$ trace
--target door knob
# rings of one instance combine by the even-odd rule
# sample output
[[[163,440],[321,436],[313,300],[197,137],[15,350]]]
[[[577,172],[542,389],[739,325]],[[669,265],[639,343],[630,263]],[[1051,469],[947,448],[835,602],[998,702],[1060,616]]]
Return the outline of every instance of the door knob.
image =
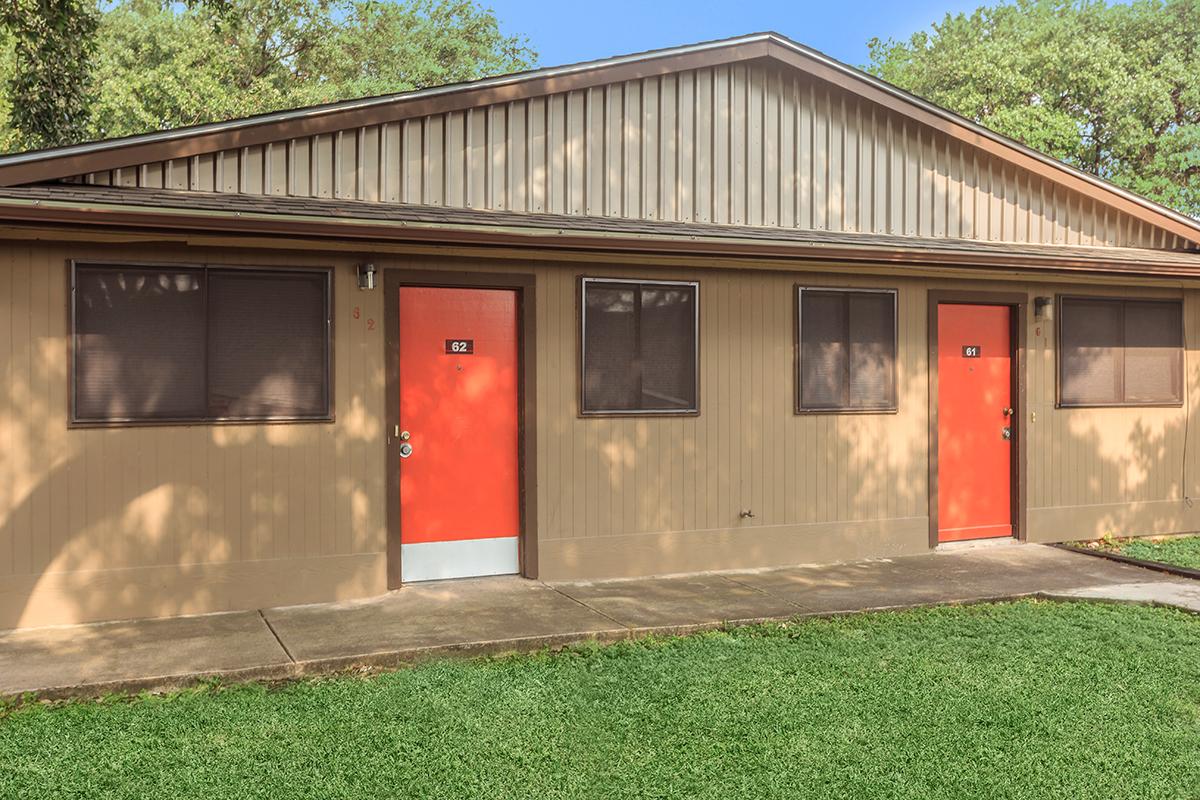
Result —
[[[410,457],[413,451],[412,445],[407,442],[405,442],[400,445],[399,452],[401,458],[406,458]]]
[[[1011,440],[1012,436],[1012,430],[1010,426],[1006,426],[1002,428],[1002,438],[1005,440]]]

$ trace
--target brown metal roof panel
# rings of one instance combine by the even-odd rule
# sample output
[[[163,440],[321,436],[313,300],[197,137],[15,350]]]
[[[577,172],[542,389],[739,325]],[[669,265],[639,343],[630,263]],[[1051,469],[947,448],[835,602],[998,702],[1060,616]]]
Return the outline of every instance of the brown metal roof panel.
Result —
[[[1171,269],[1176,274],[1200,273],[1200,251],[1189,251],[1020,244],[987,241],[725,225],[489,211],[457,208],[374,203],[354,200],[334,200],[70,185],[0,188],[0,220],[245,231],[300,237],[348,237],[368,239],[461,241],[627,250],[639,248],[690,252],[843,258],[890,261],[927,259],[930,263],[1022,266],[1022,259],[1112,271]]]

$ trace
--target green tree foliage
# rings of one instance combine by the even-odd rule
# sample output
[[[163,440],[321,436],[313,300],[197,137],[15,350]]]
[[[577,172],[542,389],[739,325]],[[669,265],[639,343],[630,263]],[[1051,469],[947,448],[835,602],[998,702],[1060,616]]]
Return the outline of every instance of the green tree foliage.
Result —
[[[82,138],[88,130],[91,85],[89,65],[95,48],[94,36],[99,17],[93,0],[4,0],[0,5],[0,25],[7,34],[1,43],[0,66],[4,67],[4,96],[0,109],[13,129],[0,137],[5,145],[27,150]]]
[[[155,0],[124,0],[107,6],[100,17],[91,75],[94,93],[90,103],[86,129],[73,128],[53,143],[112,137],[245,116],[282,109],[407,90],[529,68],[537,57],[523,38],[502,35],[495,14],[470,0],[194,0],[189,4]],[[0,146],[24,143],[22,136],[5,135],[0,128]],[[10,126],[24,133],[14,110]],[[20,43],[24,34],[14,30],[12,38]],[[0,97],[0,124],[4,114],[4,100]],[[6,50],[0,40],[0,67]]]
[[[904,42],[871,40],[869,70],[881,78],[1061,160],[1193,216],[1200,216],[1200,0],[1136,0],[1128,5],[1108,5],[1090,0],[1018,0],[1014,3],[980,8],[971,14],[946,15],[942,22]]]

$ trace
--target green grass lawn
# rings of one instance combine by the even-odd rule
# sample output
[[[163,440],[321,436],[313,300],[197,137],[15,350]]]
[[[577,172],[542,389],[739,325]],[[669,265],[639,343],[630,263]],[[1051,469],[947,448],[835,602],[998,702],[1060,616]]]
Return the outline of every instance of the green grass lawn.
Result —
[[[1145,539],[1130,539],[1114,542],[1113,550],[1123,555],[1141,559],[1162,562],[1191,568],[1200,569],[1200,536],[1170,537],[1157,541]]]
[[[119,701],[15,708],[0,719],[0,798],[379,798],[542,797],[1147,798],[1200,798],[1200,618],[1164,608],[1028,602],[875,614],[488,660],[441,662],[379,676],[294,683],[276,689],[248,686]]]

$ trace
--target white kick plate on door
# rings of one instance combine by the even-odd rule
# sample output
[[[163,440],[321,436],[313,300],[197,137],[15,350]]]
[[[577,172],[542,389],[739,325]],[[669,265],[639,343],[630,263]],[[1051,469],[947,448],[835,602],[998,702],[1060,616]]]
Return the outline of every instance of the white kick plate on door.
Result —
[[[401,548],[401,582],[410,582],[519,573],[518,536],[479,539],[405,544]]]

